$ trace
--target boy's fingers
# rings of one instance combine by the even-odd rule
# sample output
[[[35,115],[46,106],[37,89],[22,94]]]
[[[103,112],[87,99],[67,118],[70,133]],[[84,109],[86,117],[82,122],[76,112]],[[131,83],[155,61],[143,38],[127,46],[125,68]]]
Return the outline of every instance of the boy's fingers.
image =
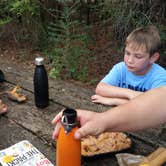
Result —
[[[91,98],[92,100],[96,99],[96,95],[92,95]]]

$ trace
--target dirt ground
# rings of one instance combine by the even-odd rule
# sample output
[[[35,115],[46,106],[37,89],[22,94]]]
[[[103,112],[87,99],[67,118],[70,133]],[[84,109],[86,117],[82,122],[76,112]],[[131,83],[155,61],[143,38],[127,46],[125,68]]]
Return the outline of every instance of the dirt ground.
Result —
[[[89,44],[89,50],[91,51],[89,55],[90,59],[89,58],[87,66],[88,70],[87,77],[84,83],[83,83],[79,81],[75,81],[68,78],[67,77],[68,81],[76,82],[81,85],[90,87],[94,88],[96,85],[103,77],[112,67],[113,65],[122,60],[123,60],[123,46],[118,45],[115,38],[113,37],[113,33],[106,34],[105,30],[104,30],[97,28],[93,30],[93,32],[92,37],[95,42]],[[15,40],[13,36],[11,36],[7,38],[3,38],[3,40],[0,40],[0,57],[2,58],[6,58],[10,60],[15,61],[19,64],[17,65],[22,65],[25,67],[32,67],[34,64],[34,60],[36,56],[36,53],[43,55],[43,53],[39,51],[33,49],[33,47],[27,42],[22,42],[22,43]],[[165,51],[163,51],[158,62],[160,65],[166,68],[166,56],[164,52]],[[47,69],[50,70],[50,66],[48,62],[47,65]],[[107,29],[108,33],[112,29]],[[82,66],[82,64],[79,65]]]
[[[83,85],[90,86],[95,86],[100,79],[107,73],[114,64],[121,60],[123,56],[119,53],[118,52],[118,48],[117,44],[113,38],[114,37],[110,36],[111,32],[109,35],[103,30],[98,28],[94,28],[92,36],[93,40],[88,46],[90,51],[89,57],[88,64],[86,64],[88,69],[87,76],[87,77]],[[34,50],[33,46],[28,42],[18,42],[12,34],[4,38],[0,40],[0,55],[2,59],[4,57],[9,59],[10,60],[15,61],[20,65],[24,64],[23,65],[28,67],[34,64],[34,60],[37,52],[38,53],[43,55],[43,53],[42,52]],[[48,65],[48,71],[50,68],[49,63]],[[112,31],[108,29],[107,29],[107,31]],[[81,84],[83,83],[79,82],[77,83]],[[74,81],[72,80],[67,80],[70,81]],[[79,65],[82,66],[82,64]]]

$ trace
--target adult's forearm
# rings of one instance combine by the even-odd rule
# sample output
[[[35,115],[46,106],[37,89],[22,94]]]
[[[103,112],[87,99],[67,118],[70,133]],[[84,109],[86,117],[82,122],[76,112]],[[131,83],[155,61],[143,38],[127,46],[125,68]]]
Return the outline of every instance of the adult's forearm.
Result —
[[[166,100],[165,102],[166,96],[166,87],[161,87],[163,88],[159,88],[151,90],[139,96],[127,103],[111,109],[106,112],[102,113],[104,117],[105,127],[104,125],[105,130],[114,131],[135,131],[140,130],[158,125],[166,122]]]
[[[109,101],[107,105],[113,105],[114,106],[115,105],[116,106],[124,104],[130,101],[128,99],[116,98],[109,98],[110,102],[109,104]]]

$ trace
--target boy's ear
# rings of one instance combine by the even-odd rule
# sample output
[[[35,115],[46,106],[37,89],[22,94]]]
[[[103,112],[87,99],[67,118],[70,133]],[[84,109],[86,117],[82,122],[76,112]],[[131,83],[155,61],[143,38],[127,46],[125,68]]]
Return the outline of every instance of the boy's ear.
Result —
[[[155,52],[150,58],[150,62],[152,63],[156,62],[159,58],[160,54],[159,56],[159,53]]]

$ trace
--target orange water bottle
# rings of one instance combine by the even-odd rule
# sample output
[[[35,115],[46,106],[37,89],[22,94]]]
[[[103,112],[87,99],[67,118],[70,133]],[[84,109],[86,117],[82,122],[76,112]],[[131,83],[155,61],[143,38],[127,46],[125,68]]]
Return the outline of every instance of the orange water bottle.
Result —
[[[73,109],[68,108],[63,111],[63,112],[61,120],[62,126],[60,130],[59,135],[57,140],[56,153],[56,165],[59,166],[81,166],[81,141],[74,138],[74,134],[77,129],[78,129],[77,116],[77,112]]]

